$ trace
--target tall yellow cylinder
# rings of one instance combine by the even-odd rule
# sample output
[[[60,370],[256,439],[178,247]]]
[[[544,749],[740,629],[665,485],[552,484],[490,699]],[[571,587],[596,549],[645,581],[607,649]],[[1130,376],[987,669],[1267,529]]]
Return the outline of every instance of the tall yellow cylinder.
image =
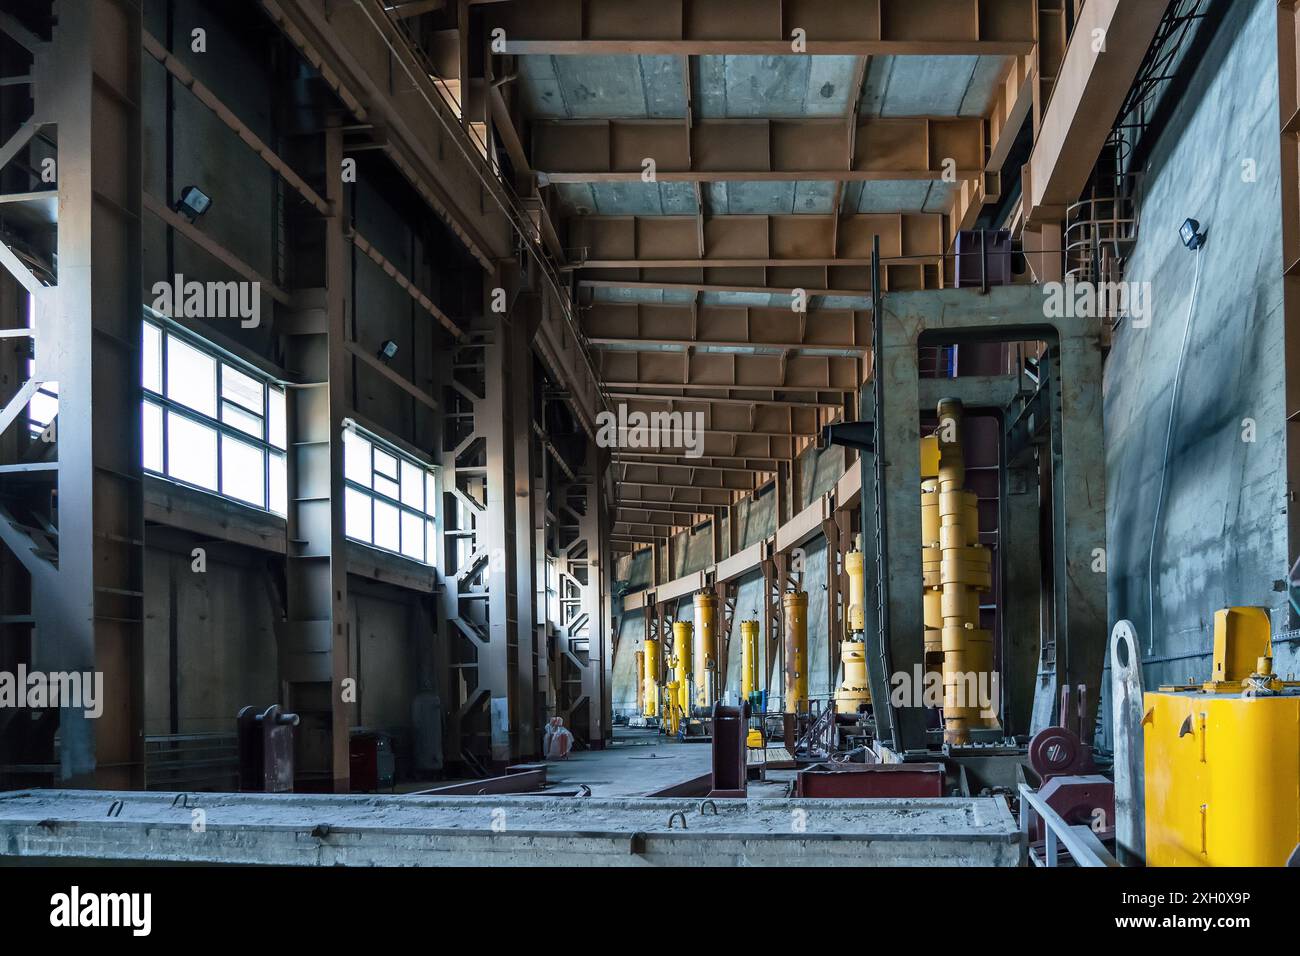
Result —
[[[940,458],[937,490],[922,494],[938,494],[940,567],[939,571],[943,689],[944,741],[952,745],[969,743],[971,728],[988,726],[994,722],[982,715],[982,706],[992,689],[992,633],[979,627],[979,594],[991,588],[991,565],[989,551],[980,545],[976,494],[965,489],[965,469],[961,438],[963,408],[959,401],[943,400],[938,404]],[[933,614],[933,599],[926,604]],[[933,589],[927,576],[927,589]]]
[[[807,643],[807,613],[808,597],[805,591],[788,591],[782,597],[784,623],[783,631],[785,639],[785,712],[790,713],[800,713],[807,711],[808,695]]]
[[[717,664],[716,648],[717,642],[718,599],[714,593],[700,592],[694,596],[695,619],[694,688],[694,698],[697,705],[711,708],[716,694]]]
[[[865,657],[865,644],[860,638],[841,642],[841,661],[843,669],[843,682],[836,692],[837,711],[848,714],[855,713],[871,700]]]
[[[863,553],[858,549],[844,553],[843,559],[845,571],[849,579],[845,619],[846,636],[841,643],[840,653],[843,672],[843,682],[836,692],[836,704],[841,713],[853,713],[858,711],[871,700],[868,684],[863,637],[865,626],[865,614],[863,605],[865,566]]]
[[[864,555],[861,551],[855,550],[844,554],[844,568],[849,580],[846,604],[846,630],[851,633],[862,633],[865,628],[865,615],[863,606],[865,567]]]
[[[740,622],[740,631],[742,642],[741,693],[742,700],[749,701],[752,694],[762,688],[759,672],[759,651],[758,646],[759,622],[750,620]]]
[[[676,696],[675,702],[679,710],[685,715],[689,715],[691,708],[690,689],[692,662],[693,625],[688,622],[673,622],[673,651],[675,660]]]
[[[643,695],[644,705],[643,714],[647,717],[657,717],[659,710],[659,641],[654,639],[645,640],[644,661]]]
[[[637,650],[635,653],[635,675],[636,711],[643,714],[645,697],[644,690],[645,676],[644,678],[645,662],[645,655],[643,650]]]

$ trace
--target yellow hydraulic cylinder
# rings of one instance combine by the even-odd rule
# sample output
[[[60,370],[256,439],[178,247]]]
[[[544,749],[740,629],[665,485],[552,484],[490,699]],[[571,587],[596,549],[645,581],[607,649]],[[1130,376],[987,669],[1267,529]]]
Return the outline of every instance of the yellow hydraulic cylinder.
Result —
[[[871,699],[865,660],[865,644],[859,639],[842,641],[841,648],[841,659],[844,677],[843,682],[836,694],[837,710],[842,713],[854,713],[859,711],[862,705],[869,703]]]
[[[785,713],[801,713],[807,711],[808,699],[807,637],[807,616],[808,594],[802,591],[788,591],[783,596],[782,601],[784,621],[785,653]]]
[[[990,632],[979,628],[979,594],[991,587],[990,553],[980,545],[976,494],[965,489],[965,468],[961,440],[963,409],[959,401],[944,399],[938,405],[940,454],[937,493],[938,500],[940,565],[939,570],[943,688],[944,743],[968,744],[971,728],[995,725],[983,712],[983,706],[996,704],[991,698],[992,642]],[[925,508],[923,504],[923,536]]]
[[[645,655],[643,650],[636,650],[635,655],[635,673],[636,709],[638,713],[644,714],[645,688]]]
[[[694,597],[695,620],[694,685],[695,704],[704,707],[711,707],[716,696],[717,664],[717,641],[718,601],[716,594],[708,592],[699,592]]]
[[[678,705],[679,699],[679,683],[675,680],[666,683],[666,698],[664,719],[660,723],[665,727],[667,734],[676,735],[678,731],[680,712]]]
[[[851,634],[861,634],[865,627],[865,617],[863,605],[864,585],[864,569],[865,565],[863,553],[857,549],[844,554],[844,568],[849,580],[846,606],[846,629]]]
[[[836,702],[840,711],[846,713],[856,712],[864,705],[871,701],[865,659],[865,647],[862,636],[865,626],[865,615],[863,605],[865,563],[863,553],[857,549],[844,554],[844,567],[849,580],[845,619],[846,635],[841,644],[840,653],[844,679],[836,694]]]
[[[942,594],[940,532],[939,494],[937,477],[921,483],[923,599],[924,633],[923,647],[925,672],[929,673],[942,671],[943,651],[941,635],[943,624],[941,605]],[[938,466],[937,436],[930,436],[935,438],[934,468],[931,474],[937,474]]]
[[[674,622],[673,625],[676,689],[675,703],[682,714],[689,716],[691,708],[690,687],[692,664],[693,625],[688,622]]]
[[[741,674],[741,696],[743,701],[749,701],[753,692],[761,690],[762,686],[759,671],[759,656],[758,639],[760,630],[758,621],[748,620],[740,623],[742,659]]]
[[[647,717],[657,717],[659,710],[659,640],[648,638],[645,642],[644,659],[643,698],[644,702],[643,714]]]
[[[1147,866],[1283,866],[1300,840],[1300,808],[1295,797],[1300,790],[1300,697],[1290,692],[1297,684],[1280,680],[1272,673],[1271,642],[1267,613],[1264,608],[1229,608],[1216,613],[1212,680],[1204,684],[1166,686],[1144,695],[1145,830]]]

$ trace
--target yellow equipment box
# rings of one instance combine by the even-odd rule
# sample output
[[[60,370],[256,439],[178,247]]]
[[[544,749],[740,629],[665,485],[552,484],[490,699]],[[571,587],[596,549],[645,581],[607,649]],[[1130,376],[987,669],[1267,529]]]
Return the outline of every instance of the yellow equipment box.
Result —
[[[1214,679],[1200,685],[1166,686],[1144,695],[1144,734],[1146,862],[1147,866],[1282,866],[1300,842],[1300,684],[1281,681],[1273,674],[1269,619],[1263,608],[1243,607],[1219,610],[1214,617]]]

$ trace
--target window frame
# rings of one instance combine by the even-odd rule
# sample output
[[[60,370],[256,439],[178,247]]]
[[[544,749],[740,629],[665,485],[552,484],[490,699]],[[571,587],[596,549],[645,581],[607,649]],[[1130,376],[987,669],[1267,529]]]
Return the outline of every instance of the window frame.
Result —
[[[144,361],[143,326],[153,326],[162,332],[159,348],[160,373],[159,378],[160,392],[142,385],[142,405],[151,404],[162,409],[162,471],[156,471],[141,464],[145,474],[215,496],[287,522],[287,516],[273,509],[272,476],[272,456],[283,456],[287,475],[289,444],[286,432],[286,447],[282,448],[270,442],[272,392],[282,394],[287,405],[287,387],[274,376],[168,319],[149,311],[142,320],[142,339],[141,361]],[[170,415],[177,415],[196,425],[213,430],[216,438],[216,488],[209,488],[171,475],[171,445],[168,424]],[[170,342],[174,338],[215,361],[214,395],[216,416],[209,416],[168,396]],[[262,505],[224,491],[223,448],[225,438],[252,446],[260,452],[262,459]],[[222,397],[225,366],[230,366],[235,372],[258,382],[262,388],[261,412],[257,413],[235,401]],[[251,416],[260,418],[263,437],[259,438],[223,419],[222,415],[227,402]]]
[[[436,536],[439,519],[438,499],[441,485],[441,471],[440,467],[396,445],[350,418],[342,422],[340,440],[345,441],[348,432],[368,443],[370,463],[369,475],[371,486],[364,485],[347,474],[346,455],[342,478],[342,493],[345,499],[348,491],[363,496],[368,502],[370,512],[370,540],[353,536],[347,532],[346,512],[344,522],[344,533],[347,540],[426,567],[437,567],[436,555],[429,554],[430,524]],[[394,507],[397,511],[398,542],[395,549],[375,543],[375,501]],[[397,486],[396,497],[373,487],[376,473],[386,478],[385,473],[377,471],[375,461],[377,451],[396,460]],[[422,558],[416,558],[402,550],[404,519],[407,514],[419,516],[423,535]],[[420,478],[423,511],[403,501],[403,463],[414,466]],[[429,500],[431,487],[434,501]]]

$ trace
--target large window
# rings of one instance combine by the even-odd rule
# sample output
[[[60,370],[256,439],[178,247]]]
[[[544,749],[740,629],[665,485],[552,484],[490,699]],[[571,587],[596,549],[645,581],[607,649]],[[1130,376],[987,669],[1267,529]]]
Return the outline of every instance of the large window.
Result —
[[[286,514],[286,462],[285,391],[267,375],[178,330],[145,320],[142,335],[144,401],[143,406],[143,466],[148,471],[280,515]]]
[[[345,465],[345,533],[350,538],[430,565],[434,563],[435,545],[435,471],[350,422],[343,429]]]

